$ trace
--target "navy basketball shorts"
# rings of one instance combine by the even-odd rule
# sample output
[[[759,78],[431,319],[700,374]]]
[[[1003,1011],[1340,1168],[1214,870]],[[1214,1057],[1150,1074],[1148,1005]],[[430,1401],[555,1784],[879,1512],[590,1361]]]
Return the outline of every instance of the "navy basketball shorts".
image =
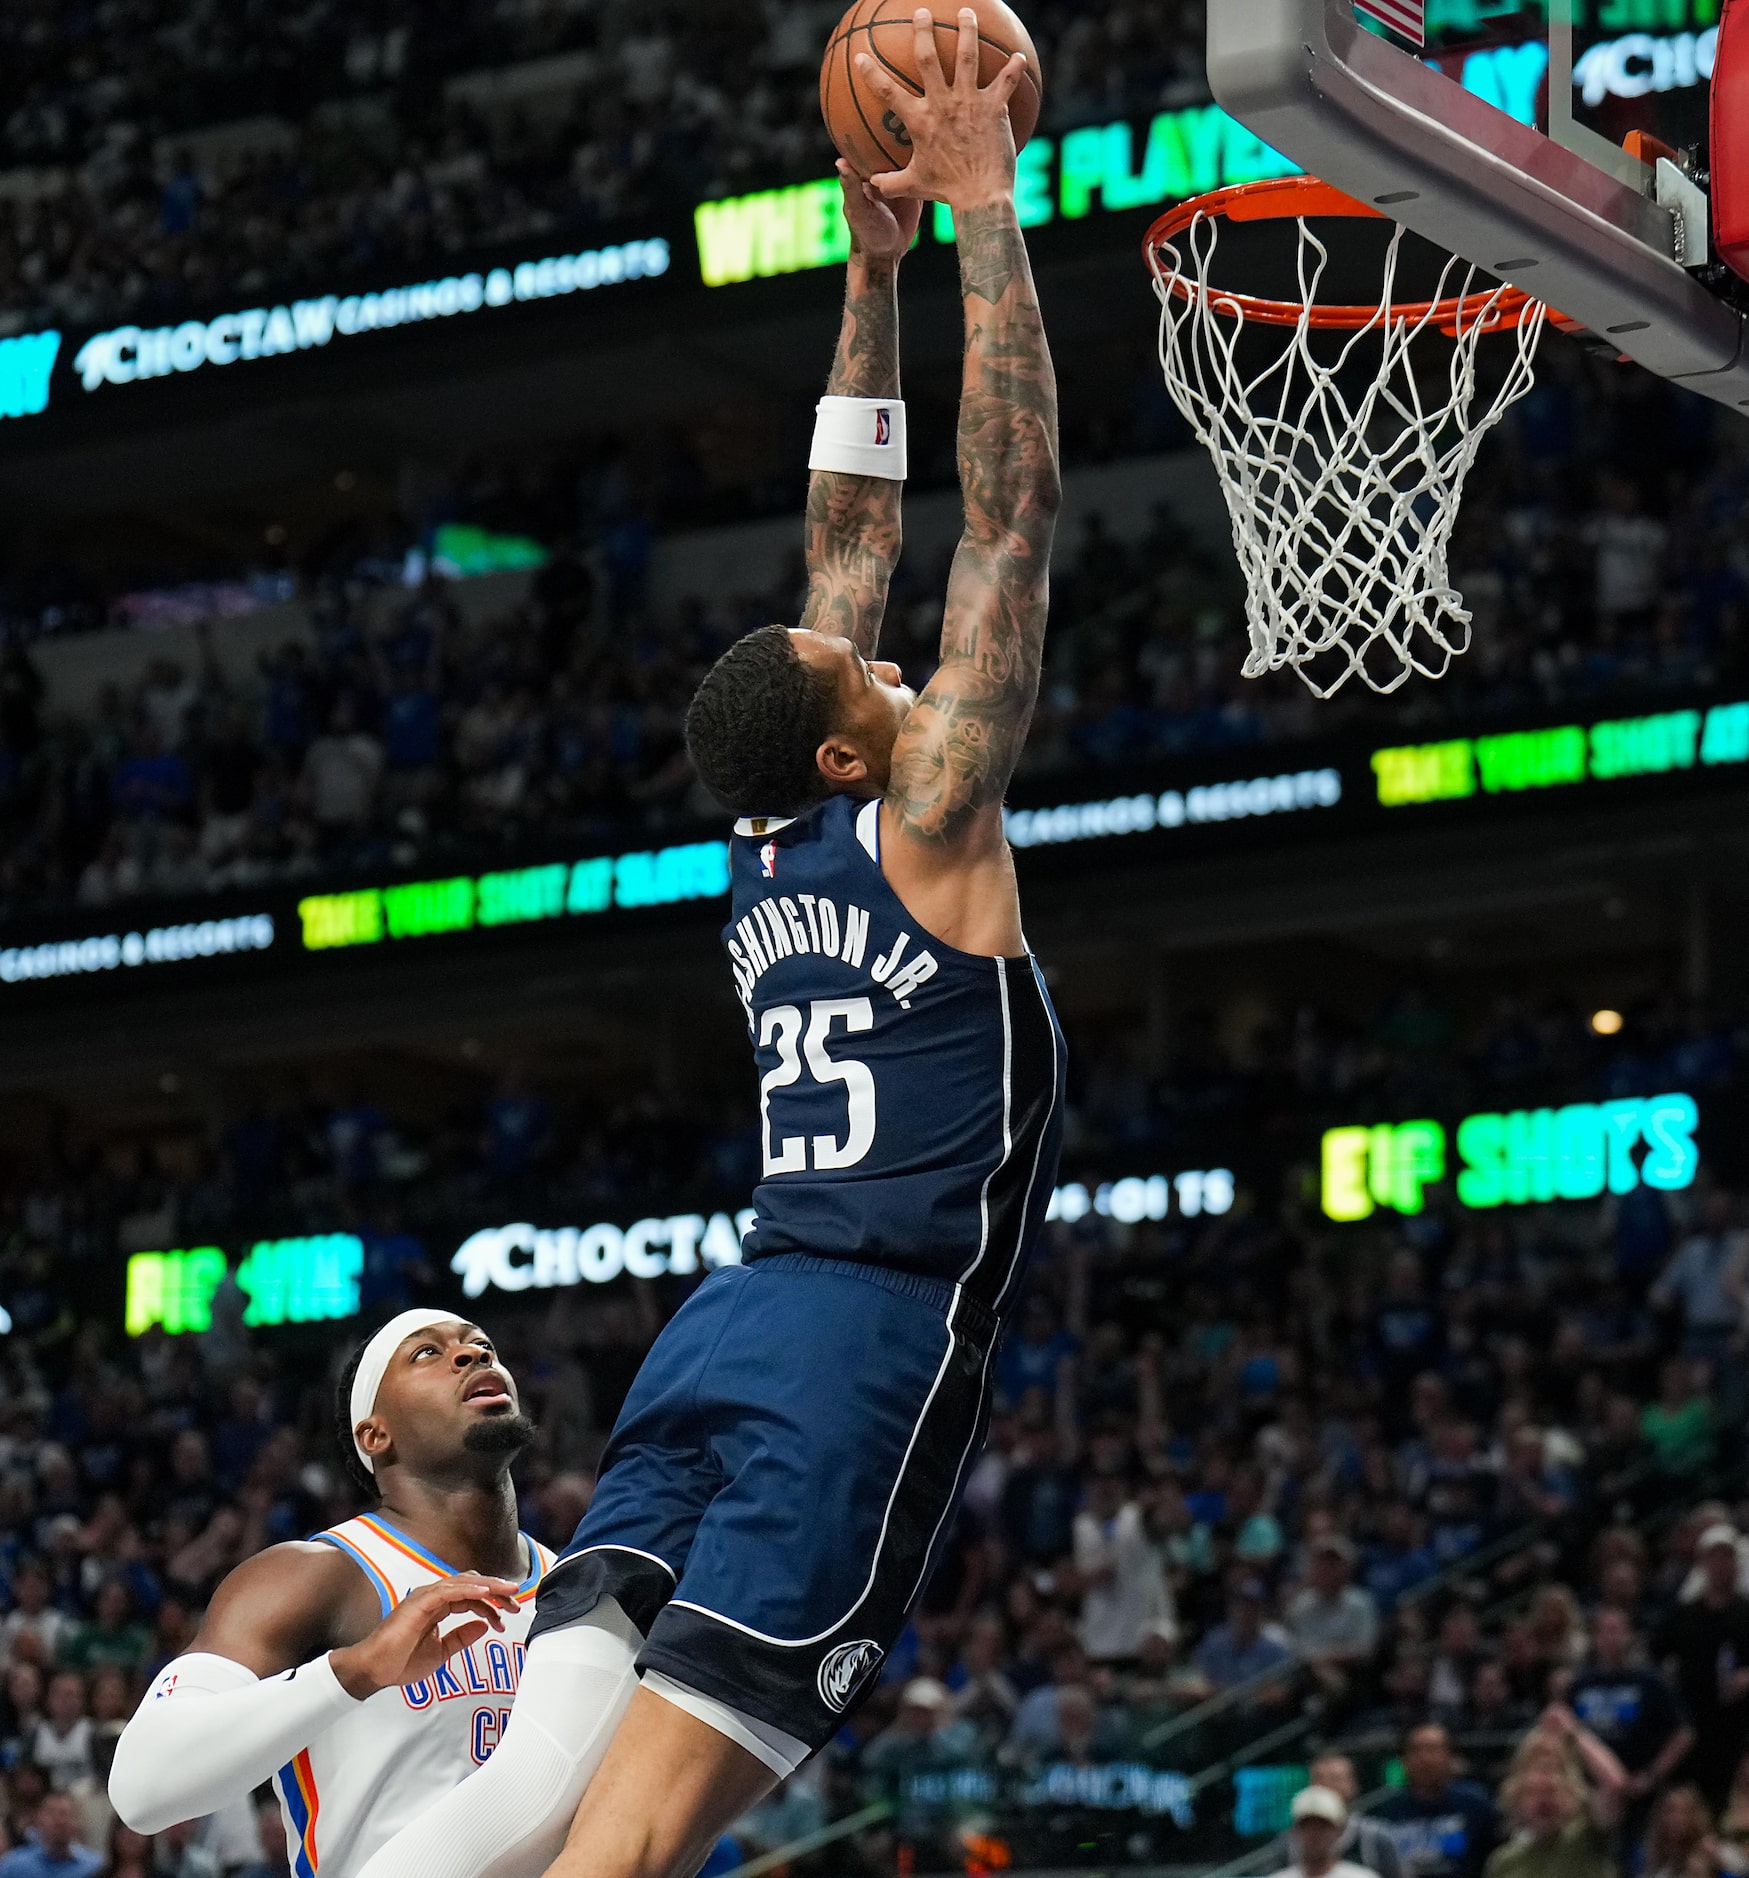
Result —
[[[583,1619],[603,1597],[614,1597],[647,1639],[637,1662],[819,1749],[868,1689],[926,1585],[984,1435],[997,1321],[987,1309],[941,1281],[840,1261],[790,1255],[717,1271],[686,1303],[657,1340],[629,1395],[606,1452],[593,1505],[539,1594],[531,1637]]]

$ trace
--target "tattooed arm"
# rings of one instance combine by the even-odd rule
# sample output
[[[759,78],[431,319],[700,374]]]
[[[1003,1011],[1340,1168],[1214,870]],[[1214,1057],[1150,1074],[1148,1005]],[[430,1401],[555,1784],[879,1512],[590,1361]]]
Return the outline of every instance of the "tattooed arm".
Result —
[[[885,479],[819,471],[812,475],[806,522],[809,595],[801,626],[824,635],[849,639],[866,658],[877,648],[890,583],[902,546],[901,508],[903,484]],[[860,398],[899,398],[900,379],[897,283],[899,264],[916,235],[922,203],[888,204],[842,160],[838,165],[853,242],[843,323],[827,395]]]
[[[956,213],[967,336],[958,444],[967,521],[950,582],[939,668],[899,736],[883,813],[883,867],[907,907],[935,935],[973,953],[1014,955],[1023,949],[1016,885],[1001,820],[1003,799],[1023,747],[1038,692],[1049,591],[1049,562],[1061,495],[1055,377],[1032,274],[1013,199],[1015,155],[1006,104],[1025,66],[1018,58],[990,88],[979,90],[976,19],[963,12],[954,82],[941,75],[930,16],[918,15],[917,55],[926,90],[920,101],[888,84],[916,148],[911,170],[876,180],[883,190],[914,189],[951,203]]]

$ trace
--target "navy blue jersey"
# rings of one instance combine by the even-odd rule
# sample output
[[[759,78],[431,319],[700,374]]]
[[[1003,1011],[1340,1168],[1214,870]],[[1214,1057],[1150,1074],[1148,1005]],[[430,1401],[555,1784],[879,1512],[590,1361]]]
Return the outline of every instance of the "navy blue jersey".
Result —
[[[837,796],[800,820],[741,822],[732,845],[733,913],[723,936],[750,1027],[760,1079],[763,1173],[745,1253],[748,1262],[788,1253],[847,1259],[961,1284],[992,1310],[1004,1309],[1041,1228],[1058,1172],[1066,1050],[1036,961],[972,957],[926,935],[889,887],[879,865],[879,805]]]

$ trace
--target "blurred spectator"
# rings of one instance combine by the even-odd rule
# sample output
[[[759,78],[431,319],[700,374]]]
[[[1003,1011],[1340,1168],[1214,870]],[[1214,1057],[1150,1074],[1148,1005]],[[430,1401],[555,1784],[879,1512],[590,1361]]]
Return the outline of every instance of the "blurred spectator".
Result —
[[[1138,1655],[1144,1634],[1152,1627],[1174,1624],[1174,1610],[1160,1551],[1148,1535],[1141,1508],[1120,1476],[1100,1473],[1088,1483],[1086,1502],[1074,1521],[1072,1558],[1082,1588],[1081,1638],[1089,1658],[1096,1663],[1131,1660]]]
[[[1622,1610],[1605,1605],[1592,1618],[1590,1657],[1568,1692],[1568,1704],[1581,1722],[1613,1751],[1628,1774],[1626,1796],[1630,1802],[1644,1802],[1663,1785],[1682,1764],[1694,1743],[1694,1730],[1687,1724],[1667,1678],[1644,1662],[1628,1616]]]
[[[964,1764],[977,1757],[977,1735],[968,1722],[954,1716],[952,1700],[945,1686],[932,1677],[918,1677],[909,1682],[902,1691],[896,1720],[870,1743],[863,1756],[864,1771],[877,1776],[904,1776]]]
[[[1308,1770],[1309,1787],[1334,1794],[1347,1813],[1334,1847],[1334,1859],[1341,1864],[1375,1874],[1373,1878],[1401,1878],[1402,1866],[1394,1839],[1386,1827],[1356,1809],[1361,1790],[1352,1760],[1345,1754],[1326,1752],[1313,1759]],[[1271,1858],[1291,1868],[1298,1862],[1296,1844],[1290,1833],[1271,1852]]]
[[[1698,1788],[1686,1784],[1667,1790],[1658,1801],[1640,1853],[1640,1868],[1646,1878],[1715,1878],[1720,1872],[1742,1869],[1714,1838],[1712,1814]]]
[[[79,1842],[80,1821],[72,1796],[62,1792],[50,1792],[36,1809],[32,1842],[20,1846],[0,1858],[0,1878],[95,1878],[105,1865],[102,1855]]]
[[[1731,1196],[1710,1187],[1701,1196],[1697,1229],[1684,1237],[1649,1293],[1654,1305],[1679,1312],[1686,1355],[1713,1363],[1727,1356],[1736,1344],[1742,1324],[1742,1306],[1727,1284],[1727,1277],[1743,1246],[1743,1235],[1734,1226]]]
[[[107,1580],[99,1589],[94,1600],[92,1619],[73,1628],[60,1653],[70,1668],[88,1672],[109,1664],[132,1672],[139,1670],[151,1640],[145,1627],[134,1620],[132,1598],[126,1582],[118,1577]]]
[[[310,743],[304,758],[300,787],[318,829],[330,840],[363,833],[372,820],[384,766],[382,745],[357,725],[354,705],[344,699],[335,709],[327,731]]]
[[[1085,1652],[1077,1644],[1069,1643],[1058,1648],[1051,1657],[1049,1681],[1029,1691],[1020,1704],[1002,1749],[1008,1759],[1021,1762],[1040,1762],[1050,1757],[1060,1744],[1063,1732],[1059,1720],[1059,1708],[1065,1689],[1084,1694],[1090,1670]]]
[[[1500,1840],[1500,1815],[1484,1788],[1458,1777],[1457,1762],[1447,1730],[1435,1723],[1415,1728],[1407,1737],[1402,1755],[1406,1786],[1386,1796],[1374,1811],[1374,1817],[1391,1832],[1407,1878],[1479,1878]]]
[[[1441,1313],[1424,1291],[1420,1259],[1411,1251],[1401,1251],[1391,1261],[1385,1295],[1374,1316],[1372,1357],[1382,1381],[1397,1401],[1417,1374],[1436,1368],[1443,1357],[1445,1332]]]
[[[1292,1857],[1280,1878],[1358,1878],[1362,1868],[1341,1858],[1342,1837],[1350,1823],[1347,1806],[1341,1795],[1315,1783],[1294,1796],[1290,1808],[1291,1823],[1288,1836]]]
[[[1662,523],[1645,514],[1638,486],[1624,476],[1603,477],[1603,509],[1586,526],[1586,537],[1595,554],[1595,594],[1598,613],[1607,620],[1646,619],[1660,595],[1668,531]]]
[[[1006,1629],[1001,1619],[993,1614],[984,1614],[971,1621],[958,1659],[947,1678],[955,1716],[973,1723],[985,1745],[993,1747],[1006,1737],[1020,1704],[1020,1695],[1003,1666],[1007,1648]]]
[[[184,1822],[172,1826],[154,1838],[153,1847],[157,1873],[163,1878],[221,1878],[222,1866],[214,1852],[198,1841],[198,1822]]]
[[[950,1795],[927,1778],[973,1763],[980,1757],[977,1733],[969,1721],[954,1718],[949,1692],[935,1678],[919,1677],[905,1685],[896,1719],[865,1748],[862,1757],[862,1771],[895,1799],[895,1827],[903,1841],[915,1848],[929,1848],[948,1834],[954,1812]]]
[[[1311,1546],[1309,1582],[1288,1604],[1286,1628],[1295,1651],[1310,1665],[1316,1678],[1333,1694],[1346,1689],[1353,1674],[1372,1659],[1379,1635],[1379,1614],[1372,1594],[1351,1582],[1356,1549],[1345,1537],[1334,1533],[1321,1536]]]
[[[48,1773],[52,1786],[58,1791],[72,1790],[91,1780],[95,1772],[92,1725],[86,1710],[86,1692],[83,1677],[75,1670],[64,1670],[53,1675],[48,1682],[42,1720],[38,1724],[31,1747],[31,1758]]]
[[[1208,1693],[1224,1692],[1258,1680],[1260,1686],[1250,1692],[1248,1699],[1261,1707],[1279,1706],[1292,1695],[1292,1677],[1284,1673],[1293,1663],[1293,1654],[1267,1624],[1269,1590],[1259,1578],[1243,1576],[1236,1578],[1230,1590],[1225,1621],[1211,1628],[1192,1656],[1193,1665],[1206,1682]]]
[[[1062,1365],[1076,1353],[1077,1341],[1060,1323],[1049,1298],[1035,1293],[1026,1300],[1017,1320],[1004,1337],[998,1363],[998,1373],[1004,1397],[1011,1404],[1019,1404],[1031,1391],[1039,1391],[1047,1398],[1055,1396]]]
[[[1664,1475],[1688,1479],[1705,1473],[1715,1459],[1716,1429],[1714,1409],[1703,1380],[1705,1372],[1697,1362],[1685,1358],[1673,1360],[1664,1366],[1660,1398],[1645,1409],[1640,1428]]]
[[[1492,1854],[1486,1867],[1487,1878],[1618,1878],[1613,1834],[1620,1817],[1626,1775],[1610,1751],[1573,1720],[1569,1710],[1554,1708],[1520,1746],[1501,1794],[1501,1808],[1512,1830],[1511,1839]]]
[[[1425,1522],[1407,1502],[1393,1497],[1383,1508],[1378,1539],[1366,1552],[1363,1574],[1364,1585],[1380,1608],[1389,1611],[1407,1592],[1439,1575],[1440,1561],[1425,1540]]]
[[[27,1632],[40,1643],[44,1660],[52,1660],[59,1652],[62,1642],[72,1627],[72,1619],[50,1603],[52,1584],[48,1573],[39,1560],[29,1557],[18,1567],[12,1578],[13,1607],[0,1621],[0,1649],[9,1658],[13,1656],[19,1636]]]
[[[1655,1657],[1672,1663],[1675,1685],[1696,1737],[1687,1769],[1710,1805],[1722,1805],[1749,1741],[1749,1601],[1738,1592],[1738,1532],[1723,1523],[1708,1529],[1701,1537],[1696,1554],[1705,1579],[1698,1599],[1679,1604],[1665,1617],[1652,1642]]]

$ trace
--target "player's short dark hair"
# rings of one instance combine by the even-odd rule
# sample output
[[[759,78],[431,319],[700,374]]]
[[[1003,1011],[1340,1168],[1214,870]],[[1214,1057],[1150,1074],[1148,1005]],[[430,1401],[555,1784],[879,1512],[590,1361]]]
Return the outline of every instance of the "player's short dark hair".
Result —
[[[707,676],[691,703],[686,724],[687,747],[700,779],[725,808],[739,816],[795,816],[817,805],[829,792],[815,760],[820,745],[835,729],[838,700],[830,675],[802,661],[788,628],[774,625],[753,631],[730,648]]]
[[[341,1370],[337,1386],[335,1409],[336,1439],[344,1473],[357,1491],[373,1506],[380,1501],[380,1493],[373,1473],[363,1465],[356,1450],[351,1405],[351,1392],[369,1342],[367,1338],[357,1346]]]

